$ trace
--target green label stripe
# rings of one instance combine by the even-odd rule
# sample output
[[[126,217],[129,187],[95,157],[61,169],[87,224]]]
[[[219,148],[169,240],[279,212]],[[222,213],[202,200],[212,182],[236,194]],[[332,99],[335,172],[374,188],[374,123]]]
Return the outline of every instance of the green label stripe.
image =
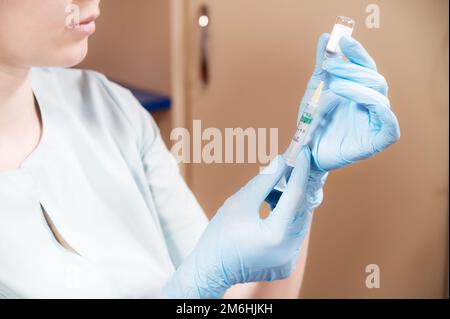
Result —
[[[302,122],[306,124],[310,124],[313,120],[313,117],[311,116],[307,116],[309,115],[304,114],[301,119],[301,123]]]

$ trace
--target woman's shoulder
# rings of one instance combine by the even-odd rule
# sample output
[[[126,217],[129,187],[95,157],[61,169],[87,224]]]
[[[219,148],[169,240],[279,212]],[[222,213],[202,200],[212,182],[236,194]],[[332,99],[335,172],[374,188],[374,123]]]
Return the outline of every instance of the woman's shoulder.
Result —
[[[57,90],[65,96],[70,96],[75,95],[87,98],[91,94],[101,91],[106,91],[113,98],[120,98],[121,94],[129,98],[130,93],[129,90],[110,80],[103,74],[93,70],[68,68],[34,68],[32,76],[34,82],[41,82],[41,86],[46,88],[49,90]]]
[[[76,121],[78,127],[82,126],[85,130],[98,132],[103,131],[122,140],[136,139],[140,140],[142,136],[142,129],[148,119],[149,115],[129,90],[110,80],[104,75],[98,72],[89,70],[62,68],[38,68],[33,70],[33,87],[43,95],[50,96],[48,108],[54,108],[54,113],[63,114],[68,121]],[[154,127],[153,133],[157,135],[157,128]]]
[[[40,82],[37,86],[46,91],[45,94],[51,94],[54,99],[58,101],[58,109],[79,116],[88,117],[89,122],[95,121],[104,124],[111,124],[115,129],[124,121],[134,129],[138,128],[146,118],[148,114],[129,90],[110,80],[104,74],[91,70],[60,68],[39,68],[33,70],[33,81]]]

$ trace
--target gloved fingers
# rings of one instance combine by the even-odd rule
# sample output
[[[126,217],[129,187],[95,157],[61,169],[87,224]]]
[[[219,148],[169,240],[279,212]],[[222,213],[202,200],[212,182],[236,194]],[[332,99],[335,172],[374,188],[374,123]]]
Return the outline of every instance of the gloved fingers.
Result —
[[[330,35],[327,33],[325,33],[320,36],[316,46],[316,55],[315,60],[316,58],[315,66],[311,77],[307,85],[307,90],[302,100],[304,101],[309,99],[310,95],[318,86],[320,82],[324,80],[326,76],[326,72],[322,67],[323,62],[325,58],[325,51]]]
[[[400,128],[397,119],[395,115],[389,108],[383,111],[387,113],[383,116],[387,119],[384,126],[375,136],[372,143],[374,152],[377,153],[388,147],[396,142],[400,137]]]
[[[392,144],[400,138],[400,129],[398,121],[395,115],[391,110],[389,101],[385,96],[378,92],[357,83],[348,80],[338,79],[331,82],[330,89],[336,94],[359,104],[360,104],[368,109],[370,116],[370,123],[373,128],[376,129],[377,133],[374,137],[373,143],[374,151],[378,152]]]
[[[305,198],[307,184],[310,173],[310,168],[311,154],[309,147],[305,146],[297,158],[295,166],[292,172],[287,186],[276,206],[267,219],[267,223],[274,224],[284,227],[288,226],[295,218]]]
[[[323,193],[322,189],[326,181],[327,177],[329,173],[325,171],[318,170],[311,167],[306,190],[307,202],[308,207],[311,211],[316,208],[321,204],[323,197]],[[274,210],[283,193],[283,192],[279,190],[273,189],[266,198],[265,200],[270,206],[271,210]]]
[[[323,199],[323,187],[326,181],[329,172],[325,172],[312,168],[311,168],[309,179],[307,187],[306,193],[308,204],[308,209],[312,211],[316,208],[322,203]]]
[[[330,84],[330,90],[337,95],[357,103],[366,105],[367,108],[375,113],[380,113],[376,111],[378,111],[381,106],[385,108],[390,108],[390,104],[388,98],[382,94],[370,88],[366,87],[359,83],[346,79],[336,77],[332,77]]]
[[[279,155],[266,167],[256,176],[245,185],[239,192],[244,198],[257,208],[259,208],[265,199],[276,185],[282,176],[287,166],[282,156]]]
[[[310,185],[312,189],[317,190],[323,187],[328,177],[329,173],[311,168],[308,187]]]
[[[345,61],[339,58],[331,58],[324,61],[323,66],[328,73],[333,76],[336,77],[349,80],[360,84],[364,86],[375,90],[379,92],[386,96],[388,87],[387,83],[385,79],[382,75],[370,68],[365,67],[354,63]]]
[[[343,53],[351,62],[373,70],[377,72],[377,67],[374,60],[362,45],[362,44],[353,38],[349,36],[343,36],[340,41],[340,47]]]
[[[322,65],[325,58],[325,50],[329,40],[330,34],[327,33],[323,33],[319,38],[318,42],[316,46],[316,61],[314,70],[313,75],[313,77],[316,76],[320,75],[324,70],[322,69]]]
[[[296,217],[295,222],[293,222],[293,228],[297,231],[300,229],[298,224],[303,225],[304,221],[304,215],[307,214],[312,215],[312,212],[322,203],[323,199],[323,187],[328,176],[328,172],[319,171],[311,167],[309,176],[306,188],[306,197],[304,202],[302,205],[300,210],[298,210]]]
[[[303,211],[297,215],[290,227],[291,230],[290,235],[295,237],[304,238],[308,232],[310,228],[312,220],[313,214],[311,211]]]

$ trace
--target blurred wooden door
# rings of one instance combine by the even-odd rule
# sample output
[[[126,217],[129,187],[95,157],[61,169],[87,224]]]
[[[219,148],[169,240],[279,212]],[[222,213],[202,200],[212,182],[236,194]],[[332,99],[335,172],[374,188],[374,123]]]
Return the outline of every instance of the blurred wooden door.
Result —
[[[172,0],[174,125],[192,129],[193,120],[201,120],[202,127],[231,128],[279,128],[279,152],[287,146],[294,128],[298,105],[313,67],[316,41],[321,33],[329,32],[337,15],[347,15],[356,19],[357,25],[354,36],[362,42],[378,63],[380,72],[385,75],[390,85],[390,98],[402,128],[402,140],[386,151],[369,160],[332,173],[326,186],[324,204],[317,210],[312,229],[311,246],[301,297],[347,298],[413,297],[438,298],[447,295],[448,217],[448,1],[413,0],[377,1],[380,9],[380,29],[370,29],[365,26],[367,1],[343,0],[300,1],[296,0]],[[182,166],[188,182],[210,217],[224,200],[258,172],[258,164],[190,164]],[[210,82],[202,85],[200,56],[201,34],[198,20],[202,4],[208,6],[209,60]],[[380,266],[381,287],[373,290],[366,287],[366,267],[369,263]]]

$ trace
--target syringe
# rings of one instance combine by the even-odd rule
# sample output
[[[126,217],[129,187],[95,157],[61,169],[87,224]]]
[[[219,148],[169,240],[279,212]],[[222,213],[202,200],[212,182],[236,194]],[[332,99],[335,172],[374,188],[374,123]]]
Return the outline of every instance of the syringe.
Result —
[[[287,165],[286,169],[274,189],[265,200],[271,203],[277,202],[282,193],[286,187],[288,182],[297,158],[303,147],[303,146],[307,144],[310,131],[315,115],[316,115],[320,98],[324,84],[322,80],[316,90],[315,90],[311,99],[306,105],[301,117],[298,123],[296,131],[288,148],[283,155],[283,157]]]
[[[317,88],[314,93],[310,101],[306,105],[298,124],[296,132],[293,137],[289,146],[283,156],[287,165],[291,167],[294,167],[297,158],[303,146],[307,143],[307,139],[309,131],[317,111],[318,105],[323,88],[324,84],[322,80]]]
[[[296,132],[288,148],[283,156],[287,166],[281,178],[275,187],[265,200],[272,206],[276,204],[287,185],[297,158],[304,145],[306,145],[309,141],[308,139],[311,133],[310,129],[318,108],[318,105],[323,88],[324,82],[322,81],[315,91],[311,99],[307,104],[298,123]],[[351,36],[355,25],[355,23],[353,19],[341,16],[338,16],[328,43],[327,43],[325,55],[326,58],[334,57],[342,55],[339,45],[341,37],[345,35]]]

